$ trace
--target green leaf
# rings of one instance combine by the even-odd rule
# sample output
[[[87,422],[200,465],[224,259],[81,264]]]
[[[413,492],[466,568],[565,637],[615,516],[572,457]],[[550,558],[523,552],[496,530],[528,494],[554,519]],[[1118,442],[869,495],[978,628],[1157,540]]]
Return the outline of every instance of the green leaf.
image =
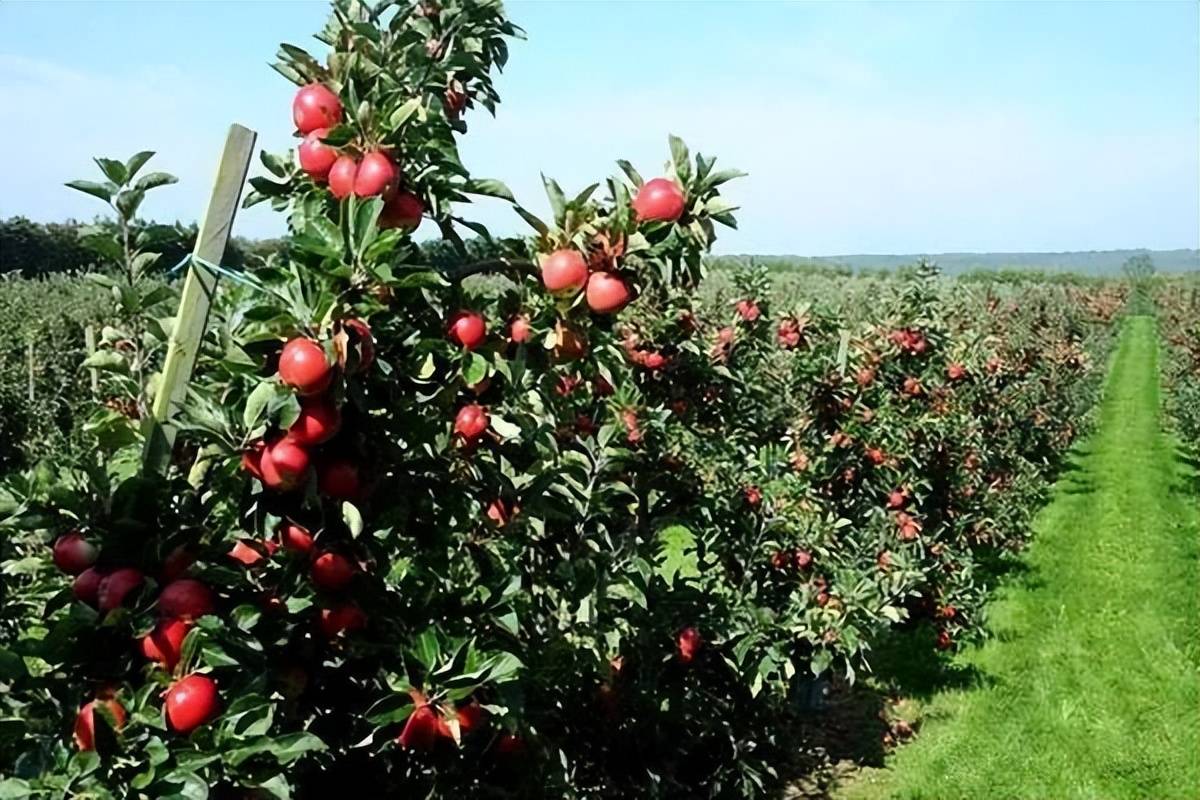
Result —
[[[554,219],[561,225],[565,215],[566,205],[566,200],[563,191],[557,182],[543,174],[542,178],[549,201]]]
[[[129,176],[125,164],[117,160],[97,157],[93,159],[100,168],[107,178],[119,187],[125,185]]]
[[[107,202],[111,202],[112,197],[118,188],[110,184],[103,184],[95,182],[82,180],[75,180],[65,183],[66,186],[96,197]]]
[[[125,163],[125,168],[127,180],[133,178],[155,153],[154,151],[140,151],[129,158]]]
[[[549,226],[539,218],[519,205],[514,205],[513,207],[517,214],[520,216],[543,237],[549,233]]]
[[[117,195],[115,204],[119,212],[127,219],[133,219],[136,215],[138,209],[144,197],[144,191],[136,189],[123,191]]]
[[[463,191],[475,195],[495,197],[515,203],[515,198],[508,186],[499,180],[491,179],[471,179],[463,187]]]
[[[357,538],[362,533],[363,527],[363,519],[361,513],[355,505],[348,501],[343,501],[342,506],[342,517],[353,538]]]
[[[14,800],[27,797],[31,795],[32,791],[30,784],[24,780],[16,778],[8,778],[0,781],[0,800]]]
[[[407,120],[411,117],[421,108],[422,102],[421,98],[417,97],[409,100],[397,107],[389,118],[389,127],[394,131],[404,125]]]
[[[673,586],[676,578],[692,578],[700,576],[698,555],[696,549],[696,538],[688,528],[682,525],[672,525],[660,531],[657,538],[659,545],[657,573],[669,586]]]
[[[260,160],[263,165],[269,172],[277,177],[283,178],[287,176],[288,170],[284,160],[278,156],[264,150],[260,152]]]
[[[298,732],[281,736],[276,739],[270,750],[281,762],[289,762],[308,752],[326,750],[326,744],[317,736],[309,732]]]
[[[153,172],[145,175],[138,179],[134,185],[134,189],[142,192],[165,185],[173,184],[178,182],[178,178],[168,173],[162,172]]]
[[[330,130],[321,140],[323,143],[332,147],[339,148],[344,146],[352,141],[355,135],[355,131],[352,126],[345,124],[341,124]]]
[[[685,187],[688,183],[691,175],[691,169],[689,152],[687,147],[683,140],[674,135],[669,135],[669,141],[673,165],[680,181]]]
[[[618,165],[634,186],[640,188],[644,183],[644,179],[636,169],[632,165],[628,160],[617,160]]]
[[[8,649],[0,648],[0,678],[2,678],[7,682],[11,682],[24,677],[28,674],[24,660],[17,654]]]
[[[485,356],[479,353],[471,352],[464,357],[462,368],[462,373],[464,381],[468,386],[474,385],[485,379],[490,374],[490,364]]]
[[[275,396],[277,391],[277,384],[271,381],[264,381],[257,386],[247,398],[243,412],[243,425],[250,430],[254,429],[264,417],[268,405]]]
[[[410,651],[414,658],[428,670],[432,670],[440,658],[441,650],[436,631],[430,627],[418,636]]]
[[[128,373],[128,365],[123,356],[113,350],[99,350],[87,357],[82,363],[81,368],[92,368],[124,374]]]
[[[377,221],[385,203],[379,198],[371,198],[367,200],[355,200],[353,215],[353,229],[352,234],[355,245],[355,252],[360,255],[366,251],[379,232]]]

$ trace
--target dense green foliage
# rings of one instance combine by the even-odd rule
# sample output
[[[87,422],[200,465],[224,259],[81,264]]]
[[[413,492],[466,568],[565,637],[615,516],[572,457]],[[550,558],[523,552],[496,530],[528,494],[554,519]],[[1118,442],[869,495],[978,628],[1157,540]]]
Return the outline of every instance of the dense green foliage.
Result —
[[[1099,430],[1076,453],[1072,467],[1036,524],[1037,538],[1019,571],[1006,586],[991,618],[992,639],[955,660],[962,680],[934,696],[923,711],[929,719],[916,742],[897,751],[886,770],[870,771],[844,790],[844,799],[941,800],[993,797],[1129,799],[1190,797],[1200,783],[1200,742],[1195,712],[1200,703],[1196,656],[1200,647],[1197,584],[1200,579],[1200,522],[1196,502],[1196,474],[1176,454],[1173,442],[1159,430],[1156,326],[1152,318],[1132,318],[1125,327],[1100,412]]]
[[[1192,279],[1161,279],[1155,290],[1160,327],[1166,346],[1164,357],[1164,378],[1168,391],[1166,397],[1169,414],[1176,425],[1184,446],[1193,453],[1200,452],[1200,280]]]
[[[7,482],[0,570],[9,578],[0,615],[2,773],[14,775],[7,792],[96,797],[322,797],[352,785],[365,796],[748,797],[773,793],[802,742],[789,733],[816,678],[859,672],[882,636],[909,629],[945,651],[980,632],[984,599],[997,563],[1024,547],[1029,519],[1065,449],[1086,423],[1124,291],[1119,285],[952,284],[921,264],[897,277],[771,276],[760,266],[705,277],[718,226],[737,223],[720,187],[739,176],[672,138],[663,180],[684,198],[677,214],[647,220],[636,207],[646,183],[632,164],[574,195],[546,180],[553,220],[536,219],[499,182],[472,178],[457,154],[467,111],[499,102],[493,80],[516,33],[496,3],[378,4],[339,0],[321,39],[331,50],[324,63],[287,44],[275,69],[298,85],[322,84],[346,109],[318,140],[357,165],[382,154],[401,166],[386,202],[367,191],[339,200],[291,156],[262,155],[269,175],[254,179],[250,202],[266,200],[288,217],[289,240],[238,281],[223,280],[179,425],[175,458],[166,475],[141,473],[142,417],[156,391],[171,292],[154,282],[154,238],[138,234],[103,284],[119,302],[117,331],[92,360],[118,403],[94,409],[87,433],[95,445],[78,462],[50,461]],[[509,200],[537,235],[472,252],[461,232],[486,233],[461,213],[470,195]],[[75,531],[98,546],[99,599],[51,569],[48,546]],[[541,262],[563,250],[583,263],[585,280],[630,289],[633,303],[606,305],[591,291],[546,292]],[[162,689],[213,678],[221,707],[190,732],[164,718]],[[98,160],[110,182],[81,188],[114,203],[121,244],[138,223],[122,202],[145,152],[125,162]],[[385,212],[403,190],[447,243],[442,254],[415,245],[411,226],[391,224]],[[128,720],[97,712],[95,742],[70,743],[77,710],[89,700],[119,704]],[[170,623],[186,631],[177,660],[147,658],[144,636]],[[180,612],[167,587],[186,574],[212,596],[192,614]],[[463,313],[479,313],[480,341],[451,340]],[[312,384],[289,376],[297,346],[312,354]],[[328,435],[303,440],[296,422],[326,414]],[[139,578],[112,603],[117,578]]]

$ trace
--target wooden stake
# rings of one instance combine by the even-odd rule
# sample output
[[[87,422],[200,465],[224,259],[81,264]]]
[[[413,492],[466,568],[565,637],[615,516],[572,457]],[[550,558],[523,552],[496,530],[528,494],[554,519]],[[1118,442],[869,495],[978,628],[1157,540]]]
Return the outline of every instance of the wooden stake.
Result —
[[[171,418],[183,402],[205,331],[212,299],[216,289],[217,275],[193,263],[189,267],[180,298],[179,310],[171,334],[159,389],[145,427],[144,469],[146,473],[165,474],[171,459],[175,435]],[[219,264],[223,257],[248,171],[256,138],[255,132],[236,124],[231,126],[218,167],[212,193],[200,226],[193,254],[206,261]]]

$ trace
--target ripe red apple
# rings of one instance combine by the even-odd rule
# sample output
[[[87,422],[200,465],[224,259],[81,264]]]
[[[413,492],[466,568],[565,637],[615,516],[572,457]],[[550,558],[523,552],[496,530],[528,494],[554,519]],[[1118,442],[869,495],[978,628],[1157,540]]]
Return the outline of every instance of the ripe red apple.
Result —
[[[345,458],[337,458],[324,461],[317,468],[318,488],[321,494],[333,499],[352,500],[359,499],[362,493],[362,487],[360,475],[357,465]]]
[[[532,337],[532,326],[527,316],[523,315],[516,315],[509,324],[509,337],[512,342],[517,343],[527,343]]]
[[[689,664],[693,661],[703,642],[701,635],[697,629],[693,627],[686,627],[677,635],[677,652],[680,661],[685,664]]]
[[[592,311],[602,314],[616,313],[626,306],[632,298],[631,290],[626,282],[620,277],[608,272],[596,272],[588,279],[586,291],[586,299],[589,307]]]
[[[192,625],[192,621],[176,618],[160,620],[153,629],[140,640],[140,651],[149,660],[157,662],[168,671],[173,671],[179,662],[183,642]]]
[[[384,229],[397,228],[407,231],[415,230],[421,223],[425,209],[423,202],[415,195],[407,191],[397,191],[386,201],[379,218],[379,226]]]
[[[143,584],[143,575],[141,571],[135,568],[126,567],[118,569],[103,577],[97,591],[97,599],[99,610],[106,613],[122,605],[128,596]]]
[[[747,504],[752,508],[756,508],[760,506],[763,498],[761,490],[756,486],[748,486],[743,489],[743,496]]]
[[[525,756],[527,749],[525,741],[520,735],[509,733],[504,733],[497,740],[495,746],[495,751],[498,756],[507,760],[517,760]]]
[[[371,197],[379,195],[387,196],[394,192],[399,176],[395,163],[389,155],[381,151],[373,151],[365,155],[359,164],[353,187],[354,194],[360,197]]]
[[[98,556],[98,549],[78,532],[73,531],[58,538],[53,545],[52,552],[53,561],[57,568],[66,574],[77,575],[83,572],[94,564]]]
[[[684,211],[686,202],[682,189],[672,180],[665,178],[655,178],[645,183],[638,191],[631,205],[640,221],[677,221]]]
[[[158,599],[159,615],[165,618],[177,618],[194,619],[212,612],[214,607],[214,599],[211,591],[204,583],[192,578],[184,578],[172,582],[163,589]]]
[[[343,155],[338,157],[328,172],[327,179],[329,188],[334,197],[341,200],[353,193],[359,169],[359,163],[350,155]]]
[[[277,543],[269,540],[253,543],[247,540],[237,540],[227,554],[232,559],[247,567],[257,566],[273,554],[278,547]],[[254,546],[254,543],[266,551],[266,554]]]
[[[468,442],[473,442],[479,439],[487,429],[490,423],[490,418],[485,408],[478,404],[468,404],[459,410],[456,416],[454,426],[454,432]]]
[[[315,181],[319,183],[326,180],[332,167],[338,158],[338,151],[320,140],[329,134],[329,128],[319,128],[307,134],[298,148],[298,158],[301,169]]]
[[[447,335],[450,341],[469,351],[473,350],[482,344],[486,338],[486,322],[483,316],[474,311],[460,310],[451,315],[447,323]]]
[[[756,302],[752,300],[738,300],[734,308],[744,321],[749,322],[755,322],[760,318],[761,312]]]
[[[966,369],[961,363],[952,363],[948,365],[946,370],[948,379],[952,381],[958,381],[965,377],[966,373]]]
[[[307,554],[312,550],[314,543],[314,537],[305,527],[291,522],[284,522],[279,529],[280,541],[284,549],[294,553]]]
[[[793,557],[796,568],[803,570],[811,566],[814,559],[810,551],[802,549],[797,549],[795,552]]]
[[[950,634],[945,630],[939,630],[936,639],[936,647],[940,650],[948,650],[952,648],[954,643]]]
[[[174,683],[166,692],[165,707],[167,722],[174,731],[185,734],[194,730],[217,714],[219,699],[216,685],[213,680],[205,675],[191,674]]]
[[[429,751],[434,747],[438,734],[439,722],[438,717],[433,707],[422,698],[421,701],[410,715],[403,729],[397,738],[399,745],[406,749],[413,749],[423,751]]]
[[[261,466],[264,485],[273,490],[287,492],[298,488],[304,484],[311,462],[310,456],[306,448],[286,437],[281,437],[267,447],[261,459]]]
[[[561,249],[553,252],[543,258],[541,264],[541,276],[545,288],[554,295],[573,296],[583,289],[588,280],[588,266],[581,253],[572,249]]]
[[[110,698],[90,701],[82,706],[78,712],[74,727],[74,739],[79,751],[90,751],[95,749],[95,728],[94,709],[98,703],[107,709],[113,718],[116,730],[123,728],[127,718],[126,711],[118,701]]]
[[[323,347],[312,339],[298,337],[292,339],[285,344],[279,359],[278,374],[283,383],[294,388],[301,395],[311,395],[320,393],[326,390],[333,379],[333,367],[329,360]]]
[[[197,559],[194,551],[186,545],[181,544],[173,548],[164,559],[161,571],[161,577],[163,581],[168,582],[173,581],[184,576]]]
[[[242,453],[241,464],[242,469],[261,481],[262,479],[261,462],[263,452],[265,448],[265,442],[260,439],[254,442]]]
[[[341,413],[333,398],[326,394],[311,398],[303,398],[300,402],[301,410],[296,420],[288,430],[288,438],[301,446],[310,447],[324,443],[333,437],[341,427]]]
[[[465,705],[456,709],[451,706],[443,706],[442,713],[437,719],[438,732],[441,737],[455,740],[457,742],[483,727],[487,718],[487,711],[474,699]],[[457,723],[458,732],[456,736],[453,723]]]
[[[79,600],[93,607],[97,606],[99,586],[104,577],[104,573],[94,567],[90,567],[75,577],[72,586],[73,595]]]
[[[349,633],[366,628],[367,618],[363,611],[356,605],[352,603],[345,603],[321,609],[319,620],[319,626],[323,634],[328,638],[332,639],[343,633]]]
[[[307,134],[319,128],[331,128],[342,122],[343,106],[337,95],[327,87],[321,84],[314,83],[305,86],[298,90],[293,101],[293,117],[297,130],[302,134]]]
[[[314,584],[320,590],[334,592],[343,589],[353,580],[358,570],[356,565],[350,560],[341,554],[330,551],[324,551],[315,558],[311,567],[311,577]]]
[[[508,524],[515,512],[513,505],[502,498],[496,498],[489,503],[486,508],[485,513],[486,518],[496,525],[502,527]]]

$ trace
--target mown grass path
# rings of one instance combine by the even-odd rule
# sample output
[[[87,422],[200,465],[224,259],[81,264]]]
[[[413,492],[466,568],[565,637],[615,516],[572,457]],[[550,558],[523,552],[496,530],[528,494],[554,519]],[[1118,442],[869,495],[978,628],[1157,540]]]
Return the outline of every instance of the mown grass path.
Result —
[[[1200,528],[1196,472],[1160,428],[1156,330],[1152,318],[1128,319],[1109,375],[1096,433],[1079,449],[1037,524],[1036,537],[1025,561],[1029,569],[1006,584],[992,609],[990,641],[958,657],[978,677],[969,688],[937,692],[927,705],[927,720],[917,740],[896,753],[884,769],[865,772],[838,797],[919,800],[1075,800],[1190,800],[1200,797],[1200,579],[1198,568]]]

